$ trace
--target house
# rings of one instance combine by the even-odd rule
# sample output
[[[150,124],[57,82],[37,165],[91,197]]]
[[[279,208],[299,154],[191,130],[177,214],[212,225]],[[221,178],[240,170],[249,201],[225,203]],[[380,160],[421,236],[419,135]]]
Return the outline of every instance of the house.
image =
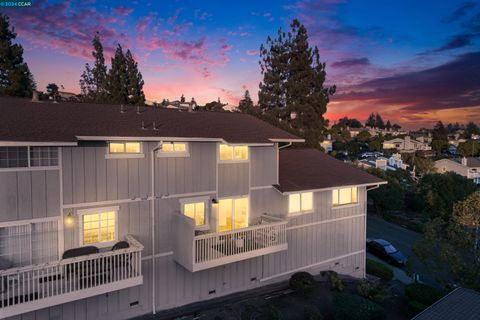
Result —
[[[480,311],[480,293],[471,289],[461,288],[457,288],[449,293],[432,305],[414,317],[412,320],[429,320],[433,319],[438,320],[450,320],[454,319],[463,320],[474,320],[479,319]]]
[[[435,161],[435,166],[436,170],[440,173],[449,172],[454,172],[467,178],[468,179],[472,179],[475,184],[480,184],[480,158],[470,157],[462,157],[464,158],[448,159],[443,159]]]
[[[202,301],[286,280],[295,272],[304,270],[316,274],[323,270],[332,270],[358,278],[365,277],[366,204],[367,191],[386,182],[316,150],[293,148],[289,146],[303,140],[246,114],[231,112],[186,112],[173,109],[64,102],[39,104],[25,99],[1,97],[0,129],[0,318],[15,316],[22,319],[125,319]]]
[[[383,149],[396,149],[400,152],[408,152],[423,151],[427,151],[431,150],[430,145],[426,142],[421,141],[413,139],[409,136],[405,136],[404,138],[396,138],[391,140],[387,140],[383,142]]]
[[[399,153],[394,153],[391,157],[387,158],[381,156],[379,157],[372,156],[365,159],[359,160],[359,165],[364,168],[376,168],[384,170],[384,171],[389,170],[396,171],[394,170],[400,169],[407,170],[408,165],[404,164]]]
[[[325,153],[328,153],[333,151],[333,141],[330,134],[329,135],[328,133],[327,138],[320,142],[320,146],[324,149]]]

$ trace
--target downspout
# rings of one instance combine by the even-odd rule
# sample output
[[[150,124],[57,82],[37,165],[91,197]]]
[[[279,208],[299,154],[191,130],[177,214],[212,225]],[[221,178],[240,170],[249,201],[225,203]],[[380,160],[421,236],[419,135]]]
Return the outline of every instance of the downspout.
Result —
[[[281,146],[277,149],[281,150],[280,149],[286,148],[292,145],[292,142],[287,143],[286,145],[282,146]]]
[[[364,223],[365,239],[367,236],[367,217],[368,195],[368,191],[376,189],[380,187],[380,184],[379,184],[370,188],[366,187],[366,191],[365,198],[366,196],[365,206],[365,214]],[[363,272],[363,279],[367,278],[366,277],[366,248],[365,251],[365,260]],[[365,245],[366,247],[366,244]]]
[[[161,143],[160,141],[159,143],[151,152],[151,198],[150,196],[151,204],[151,230],[152,240],[151,244],[152,250],[152,314],[156,314],[156,299],[155,292],[156,287],[155,283],[156,279],[155,258],[155,202],[156,198],[155,189],[155,152],[160,149]]]

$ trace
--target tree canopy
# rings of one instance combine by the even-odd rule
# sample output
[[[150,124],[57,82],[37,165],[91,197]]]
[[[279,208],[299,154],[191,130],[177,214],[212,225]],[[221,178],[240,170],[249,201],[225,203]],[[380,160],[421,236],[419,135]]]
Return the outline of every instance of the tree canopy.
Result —
[[[244,98],[239,101],[239,110],[242,111],[246,111],[254,107],[254,105],[250,95],[249,90],[246,90],[243,97]]]
[[[107,103],[126,104],[143,105],[145,101],[145,96],[143,90],[144,81],[142,75],[139,71],[137,62],[134,59],[132,53],[128,49],[125,54],[122,47],[119,43],[116,48],[115,53],[111,60],[111,67],[108,71],[103,52],[103,46],[98,32],[94,37],[92,41],[93,48],[92,55],[95,61],[92,68],[87,62],[84,72],[81,74],[80,85],[83,97],[85,101],[100,103]]]
[[[23,47],[19,44],[12,43],[16,36],[13,26],[11,29],[8,16],[0,14],[0,95],[16,96],[23,97],[31,97],[32,93],[36,86],[32,75],[27,64],[23,59]]]
[[[326,121],[323,117],[326,111],[330,97],[335,91],[335,86],[329,87],[323,86],[326,78],[325,64],[320,61],[318,47],[311,47],[308,40],[307,28],[296,19],[291,22],[289,32],[285,33],[282,29],[278,30],[276,38],[267,37],[266,44],[260,46],[260,65],[263,79],[260,84],[259,99],[259,106],[265,112],[270,113],[293,129],[297,131],[305,138],[308,145],[317,147],[326,130]]]

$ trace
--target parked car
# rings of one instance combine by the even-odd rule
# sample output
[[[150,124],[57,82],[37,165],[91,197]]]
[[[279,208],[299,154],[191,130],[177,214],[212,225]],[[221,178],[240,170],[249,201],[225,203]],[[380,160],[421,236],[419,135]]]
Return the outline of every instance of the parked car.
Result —
[[[381,239],[367,239],[366,245],[367,251],[383,259],[389,263],[395,265],[402,266],[406,264],[406,259],[404,255],[398,250],[389,242],[385,240]]]

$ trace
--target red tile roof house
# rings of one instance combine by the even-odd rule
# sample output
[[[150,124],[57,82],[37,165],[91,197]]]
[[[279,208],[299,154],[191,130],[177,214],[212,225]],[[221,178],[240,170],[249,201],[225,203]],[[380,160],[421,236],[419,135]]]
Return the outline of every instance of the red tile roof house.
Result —
[[[323,270],[332,270],[358,278],[365,277],[366,204],[367,190],[384,183],[377,178],[334,159],[316,150],[292,148],[291,144],[303,140],[248,115],[224,112],[192,112],[144,107],[84,104],[71,102],[52,103],[0,97],[0,318],[19,315],[23,318],[49,319],[124,319],[210,299],[288,279],[295,272],[303,270],[316,274]]]

